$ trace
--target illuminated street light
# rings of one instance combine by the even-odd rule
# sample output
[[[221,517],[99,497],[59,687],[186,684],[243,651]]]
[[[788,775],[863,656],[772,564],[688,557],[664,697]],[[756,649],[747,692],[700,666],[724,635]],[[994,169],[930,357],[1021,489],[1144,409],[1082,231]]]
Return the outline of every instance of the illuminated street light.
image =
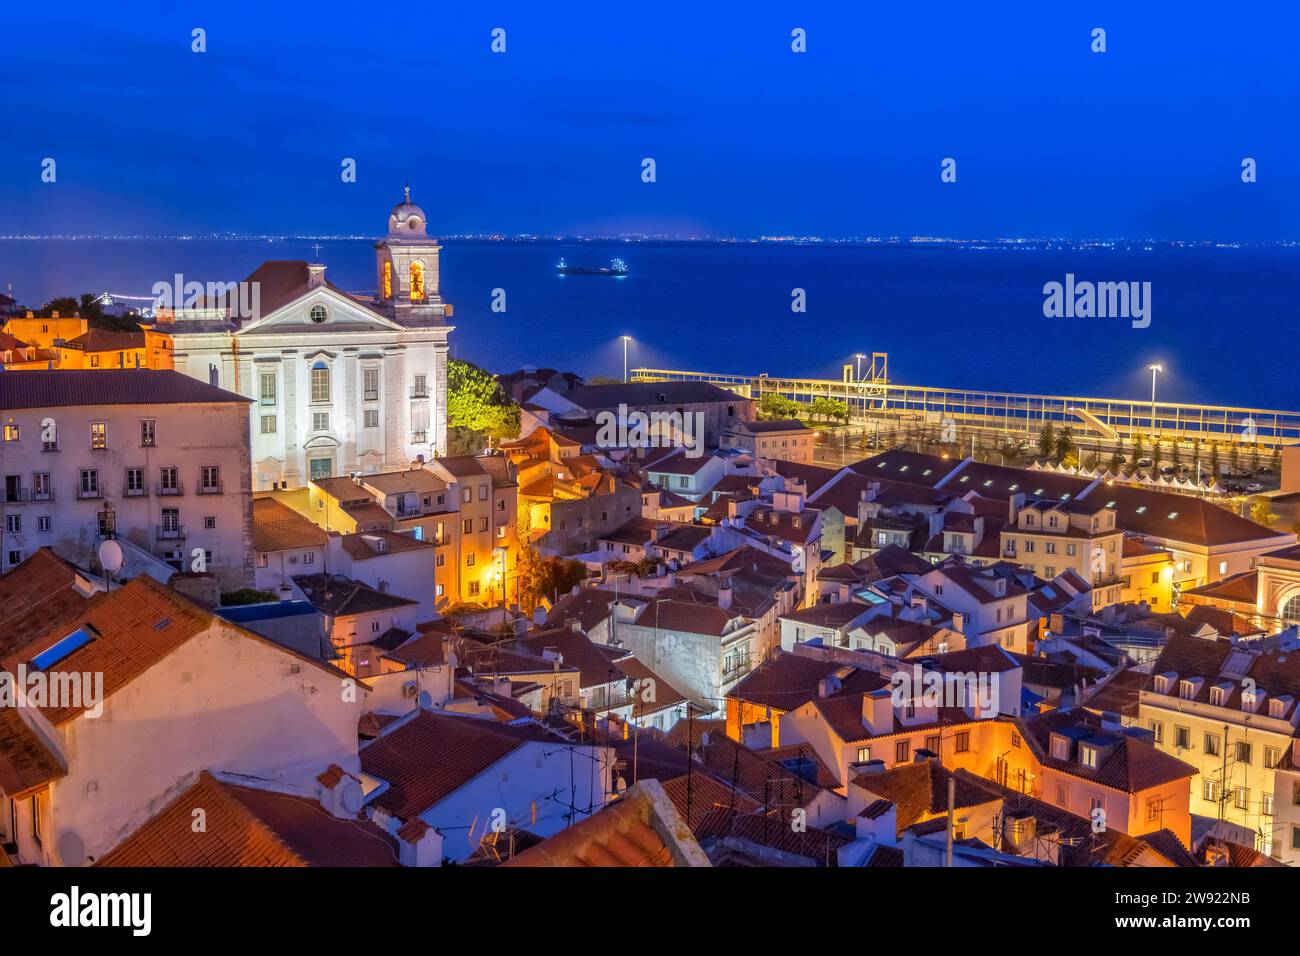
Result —
[[[1147,367],[1152,373],[1151,404],[1151,412],[1152,434],[1154,438],[1157,434],[1156,425],[1156,379],[1157,373],[1163,372],[1162,364],[1149,364]]]
[[[623,379],[624,383],[628,383],[628,344],[631,340],[631,336],[622,334],[621,338],[623,343],[623,358],[624,372]]]

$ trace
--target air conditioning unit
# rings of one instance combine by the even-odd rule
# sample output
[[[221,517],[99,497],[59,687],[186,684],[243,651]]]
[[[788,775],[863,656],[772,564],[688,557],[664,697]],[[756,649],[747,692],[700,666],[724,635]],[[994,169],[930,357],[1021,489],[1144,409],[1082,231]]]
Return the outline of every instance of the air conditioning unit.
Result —
[[[416,682],[413,681],[403,684],[402,689],[402,697],[405,699],[415,699],[418,695],[418,686]]]

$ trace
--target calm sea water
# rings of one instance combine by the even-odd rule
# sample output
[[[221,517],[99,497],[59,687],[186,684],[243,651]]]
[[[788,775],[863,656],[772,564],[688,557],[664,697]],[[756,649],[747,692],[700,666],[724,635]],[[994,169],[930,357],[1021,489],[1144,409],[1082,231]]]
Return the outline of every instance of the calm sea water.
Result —
[[[1070,251],[905,247],[484,243],[447,241],[442,254],[442,292],[455,307],[454,354],[501,372],[527,364],[571,369],[587,375],[622,375],[621,334],[631,335],[630,365],[727,372],[836,376],[855,353],[888,352],[891,379],[910,384],[1150,399],[1150,362],[1165,365],[1158,386],[1160,399],[1300,410],[1299,250],[1270,248],[1131,251]],[[20,302],[38,305],[55,296],[97,291],[147,296],[155,283],[179,273],[200,282],[239,280],[267,259],[313,259],[312,241],[198,240],[0,241],[0,290],[10,281]],[[1044,318],[1043,283],[1063,280],[1067,272],[1081,280],[1151,282],[1152,323],[1141,330],[1122,319]],[[323,241],[320,256],[332,281],[351,292],[375,287],[372,242]],[[620,255],[631,268],[626,279],[556,275],[554,265],[562,255],[572,264],[601,265]],[[806,289],[807,313],[791,313],[791,292]],[[505,289],[506,312],[491,311],[494,289]]]

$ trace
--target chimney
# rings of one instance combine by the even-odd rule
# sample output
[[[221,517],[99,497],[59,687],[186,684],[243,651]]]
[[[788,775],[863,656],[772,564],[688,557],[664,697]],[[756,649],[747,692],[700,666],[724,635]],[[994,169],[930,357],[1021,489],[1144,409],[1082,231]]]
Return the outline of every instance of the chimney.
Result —
[[[728,610],[731,608],[733,593],[733,580],[729,576],[723,579],[717,595],[718,605],[721,609]]]
[[[574,617],[568,623],[569,628],[571,631],[581,633],[582,631],[581,619]]]
[[[432,867],[441,865],[442,851],[442,838],[439,832],[417,817],[408,822],[398,829],[396,835],[399,842],[399,861],[401,865],[409,867]]]
[[[334,763],[316,778],[320,786],[319,798],[321,807],[337,819],[355,819],[363,801],[363,793],[359,780]]]
[[[892,733],[894,726],[894,712],[891,688],[881,688],[863,695],[862,701],[862,719],[864,727],[874,736]]]
[[[1008,518],[1009,524],[1013,527],[1015,526],[1018,512],[1024,505],[1027,496],[1022,492],[1017,492],[1011,496],[1008,502]]]
[[[944,514],[941,512],[933,512],[928,515],[928,537],[933,537],[942,533],[944,521]]]
[[[819,699],[824,699],[838,693],[842,688],[842,682],[839,677],[832,674],[819,680],[817,686],[817,695]]]
[[[311,288],[322,286],[325,282],[324,277],[326,266],[320,263],[309,263],[307,267],[309,274],[308,286]]]

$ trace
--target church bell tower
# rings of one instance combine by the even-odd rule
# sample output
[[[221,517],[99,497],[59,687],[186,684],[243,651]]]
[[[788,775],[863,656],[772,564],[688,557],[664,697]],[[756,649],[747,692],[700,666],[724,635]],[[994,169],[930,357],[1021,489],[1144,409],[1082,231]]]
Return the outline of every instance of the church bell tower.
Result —
[[[443,302],[439,289],[439,261],[440,245],[427,235],[427,220],[421,207],[410,201],[410,185],[406,185],[403,201],[394,207],[389,217],[387,236],[376,244],[377,283],[378,297],[385,311],[398,322],[413,325],[441,324],[451,314],[451,306]]]

